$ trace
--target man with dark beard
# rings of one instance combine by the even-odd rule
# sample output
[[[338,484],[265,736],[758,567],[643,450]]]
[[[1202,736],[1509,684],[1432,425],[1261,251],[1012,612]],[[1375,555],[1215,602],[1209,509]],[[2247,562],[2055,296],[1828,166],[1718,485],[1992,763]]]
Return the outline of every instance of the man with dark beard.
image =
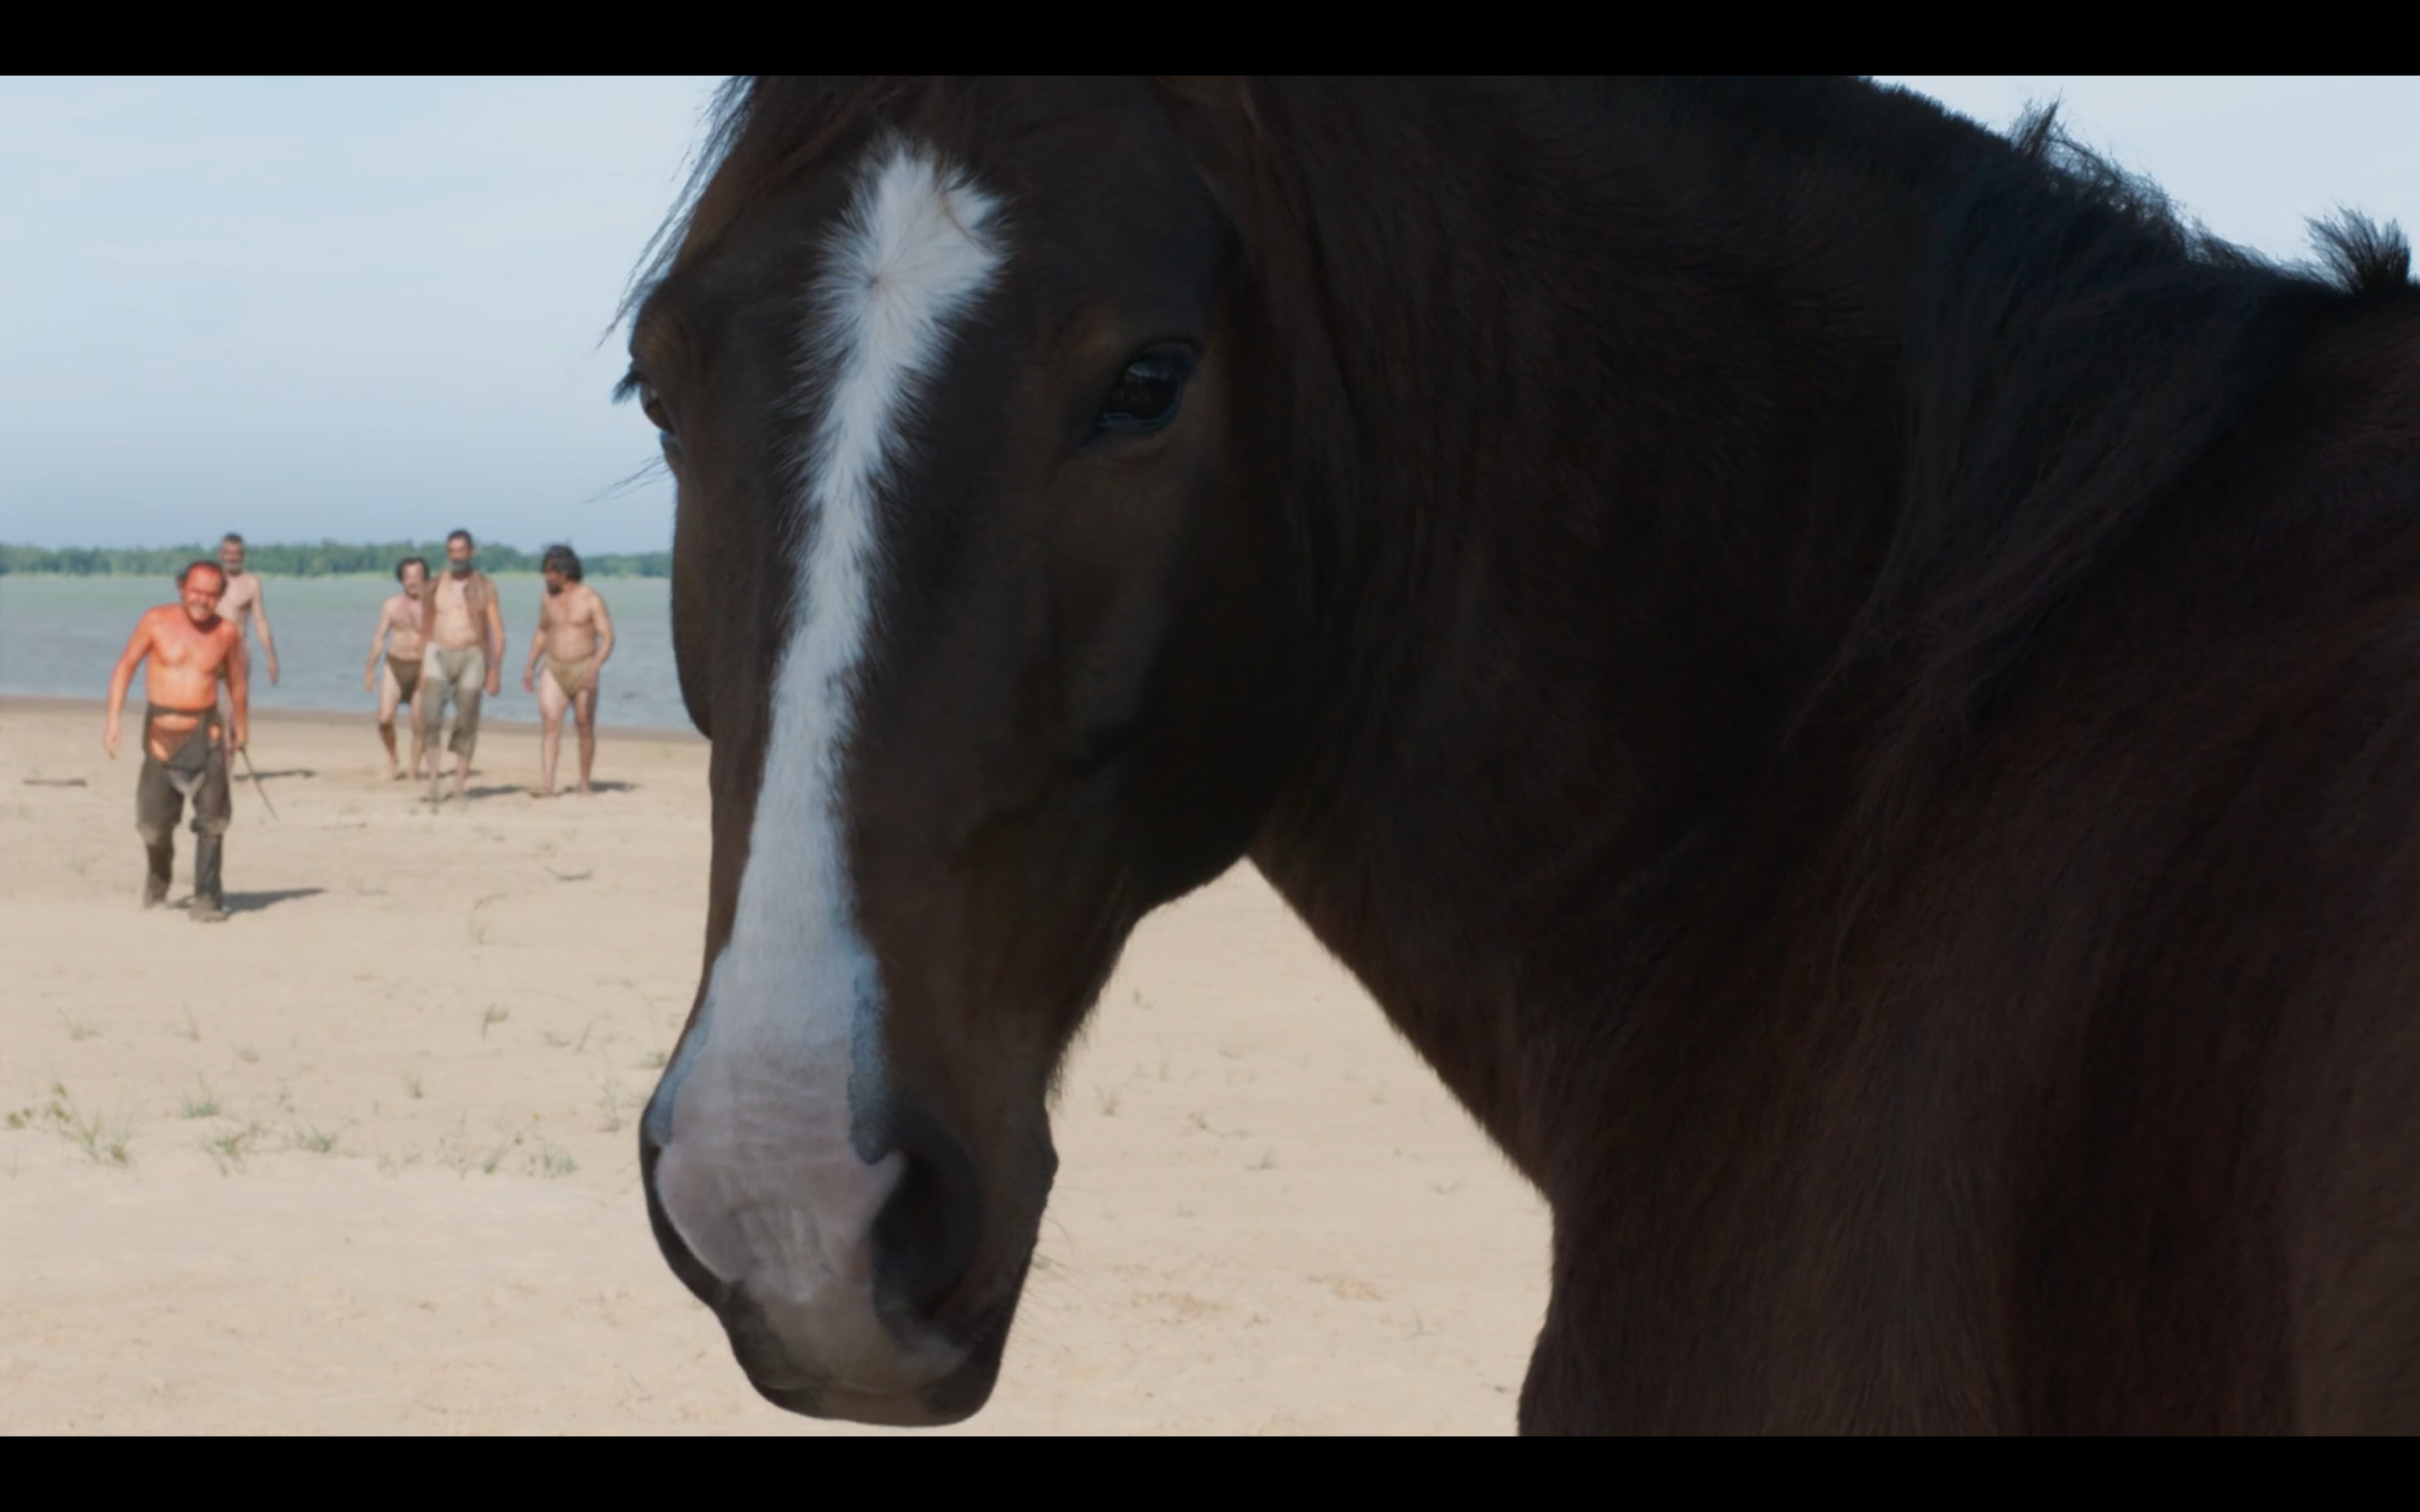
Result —
[[[546,588],[523,680],[524,689],[537,694],[542,717],[541,782],[534,796],[550,797],[554,795],[563,719],[566,707],[573,713],[578,732],[581,795],[589,795],[596,744],[595,721],[599,672],[613,650],[614,631],[604,600],[596,590],[584,584],[581,560],[568,545],[550,547],[541,563]],[[541,657],[547,670],[543,684],[536,680]]]

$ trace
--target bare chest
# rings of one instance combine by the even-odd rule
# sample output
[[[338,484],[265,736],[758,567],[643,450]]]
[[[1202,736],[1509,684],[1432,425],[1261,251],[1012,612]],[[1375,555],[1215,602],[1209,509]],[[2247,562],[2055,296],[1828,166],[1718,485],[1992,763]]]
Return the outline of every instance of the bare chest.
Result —
[[[587,594],[567,592],[562,595],[546,600],[542,606],[542,616],[548,626],[584,629],[592,628],[596,620],[595,607]]]
[[[259,596],[259,584],[248,574],[228,579],[220,600],[219,609],[220,617],[234,624],[240,635],[243,632],[245,618]]]
[[[225,616],[209,631],[197,628],[182,616],[163,617],[153,631],[150,657],[155,668],[165,671],[210,672],[223,664],[236,633]]]

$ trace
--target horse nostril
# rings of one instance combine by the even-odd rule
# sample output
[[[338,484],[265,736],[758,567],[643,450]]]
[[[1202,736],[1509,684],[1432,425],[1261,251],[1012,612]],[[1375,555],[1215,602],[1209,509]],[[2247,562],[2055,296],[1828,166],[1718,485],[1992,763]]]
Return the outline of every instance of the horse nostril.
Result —
[[[982,1200],[972,1164],[962,1146],[933,1119],[920,1113],[901,1112],[892,1122],[896,1149],[906,1158],[906,1173],[874,1223],[876,1288],[883,1301],[924,1319],[938,1314],[966,1276],[974,1260],[982,1235]]]

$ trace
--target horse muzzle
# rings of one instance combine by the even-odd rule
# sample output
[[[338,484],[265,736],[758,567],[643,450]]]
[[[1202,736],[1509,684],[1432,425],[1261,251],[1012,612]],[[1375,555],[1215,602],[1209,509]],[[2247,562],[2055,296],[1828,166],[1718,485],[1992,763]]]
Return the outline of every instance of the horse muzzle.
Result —
[[[809,1415],[906,1427],[956,1422],[979,1409],[992,1391],[1016,1288],[1001,1298],[976,1300],[969,1278],[983,1235],[981,1194],[964,1149],[930,1119],[907,1113],[891,1118],[892,1148],[873,1162],[780,1119],[678,1120],[652,1106],[641,1125],[642,1174],[653,1230],[674,1273],[714,1311],[752,1386],[776,1405]]]

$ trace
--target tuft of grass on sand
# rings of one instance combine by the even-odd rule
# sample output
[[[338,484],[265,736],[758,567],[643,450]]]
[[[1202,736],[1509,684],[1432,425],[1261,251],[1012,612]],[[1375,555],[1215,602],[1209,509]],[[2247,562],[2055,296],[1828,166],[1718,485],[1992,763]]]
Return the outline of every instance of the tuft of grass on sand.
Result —
[[[88,1114],[79,1109],[62,1083],[53,1083],[49,1103],[35,1111],[30,1120],[45,1125],[85,1154],[91,1163],[123,1167],[132,1165],[131,1144],[136,1126],[132,1117],[122,1110],[109,1115]]]
[[[100,1026],[88,1020],[70,1019],[63,1011],[58,1015],[71,1041],[79,1042],[99,1036],[101,1032]]]
[[[563,1150],[541,1139],[534,1160],[535,1173],[545,1179],[560,1179],[573,1174],[578,1167],[576,1159],[568,1152]]]
[[[185,1015],[185,1024],[182,1029],[173,1031],[191,1041],[198,1043],[202,1036],[198,1024],[189,1010]]]
[[[640,1063],[643,1069],[660,1070],[668,1064],[668,1053],[660,1048],[650,1052],[643,1057]]]
[[[623,1110],[630,1100],[617,1074],[608,1072],[601,1081],[598,1105],[600,1112],[599,1132],[618,1133],[624,1126]]]
[[[511,1014],[510,1007],[500,1004],[490,1003],[484,1011],[480,1030],[482,1039],[486,1039],[489,1027],[509,1021]]]
[[[403,1074],[403,1083],[408,1098],[418,1101],[424,1096],[422,1079],[417,1072],[408,1072]]]
[[[1094,1089],[1096,1106],[1103,1117],[1116,1117],[1120,1107],[1123,1088],[1096,1083]]]
[[[256,1064],[261,1057],[257,1049],[248,1044],[239,1044],[233,1047],[234,1054],[242,1061],[248,1064]]]
[[[205,1136],[198,1143],[198,1147],[212,1159],[223,1176],[240,1173],[246,1169],[246,1158],[254,1143],[266,1131],[256,1122],[248,1122],[240,1128]]]
[[[221,1105],[205,1081],[199,1081],[195,1091],[179,1094],[178,1117],[188,1120],[215,1117],[221,1112]]]
[[[309,1153],[321,1154],[332,1154],[337,1151],[342,1130],[332,1131],[315,1125],[297,1122],[289,1126],[287,1138],[290,1147]]]

